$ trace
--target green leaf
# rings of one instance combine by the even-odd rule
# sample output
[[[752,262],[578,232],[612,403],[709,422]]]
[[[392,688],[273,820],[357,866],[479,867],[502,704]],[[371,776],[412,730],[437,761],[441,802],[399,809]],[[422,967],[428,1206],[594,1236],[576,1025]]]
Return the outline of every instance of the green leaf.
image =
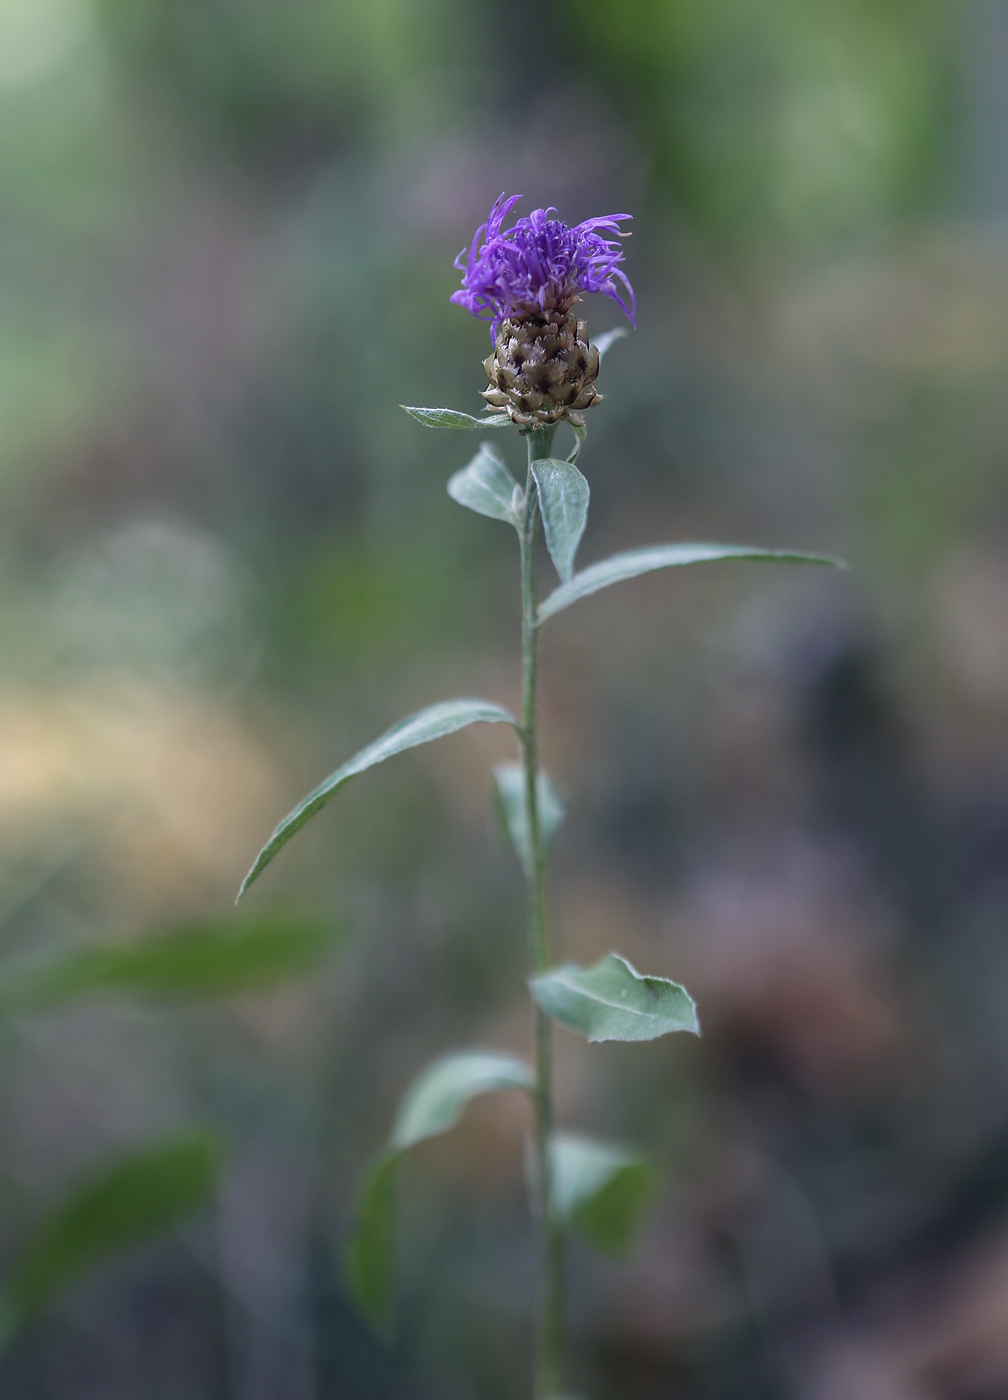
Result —
[[[625,1254],[630,1244],[643,1206],[652,1189],[653,1179],[650,1167],[642,1157],[625,1149],[573,1134],[556,1134],[552,1137],[550,1154],[551,1176],[550,1206],[553,1217],[566,1228],[574,1230],[601,1251],[618,1256]]]
[[[457,1124],[470,1100],[479,1094],[508,1089],[522,1089],[530,1092],[535,1084],[529,1065],[516,1058],[487,1052],[474,1051],[449,1055],[432,1063],[413,1084],[402,1103],[389,1141],[392,1148],[402,1150],[430,1137],[446,1132]]]
[[[618,340],[629,335],[628,329],[622,326],[618,326],[597,336],[592,343],[599,353],[600,360],[604,357],[609,348]]]
[[[238,900],[290,838],[304,825],[351,779],[371,767],[403,751],[447,735],[474,723],[506,723],[520,736],[521,728],[517,721],[503,708],[485,700],[466,698],[438,703],[401,721],[335,771],[301,801],[279,824],[257,858],[239,890]]]
[[[593,565],[575,575],[545,599],[538,609],[538,620],[540,624],[577,601],[610,585],[650,572],[675,566],[724,560],[817,564],[846,569],[846,562],[829,555],[762,549],[753,547],[700,543],[682,543],[646,547],[620,553]]]
[[[483,1093],[511,1089],[534,1090],[534,1077],[528,1065],[519,1059],[490,1052],[472,1051],[449,1055],[432,1063],[411,1086],[401,1105],[386,1150],[371,1164],[358,1197],[356,1226],[345,1251],[345,1266],[348,1283],[363,1312],[377,1327],[386,1324],[392,1309],[395,1279],[395,1173],[401,1152],[424,1140],[441,1134],[456,1126],[470,1100]]]
[[[520,519],[513,506],[518,487],[495,447],[484,442],[477,453],[467,466],[456,472],[447,483],[448,494],[459,504],[482,515],[504,521],[517,527]]]
[[[195,1132],[114,1160],[103,1172],[75,1189],[38,1224],[4,1284],[0,1308],[9,1333],[92,1268],[123,1251],[156,1236],[205,1206],[215,1193],[221,1156],[216,1138]]]
[[[532,460],[531,468],[537,484],[547,546],[561,579],[568,585],[572,576],[575,555],[586,525],[590,491],[587,481],[572,462],[549,458]]]
[[[585,1035],[590,1042],[616,1041],[647,1041],[671,1032],[686,1031],[699,1035],[700,1029],[694,1003],[683,987],[667,979],[639,974],[625,958],[611,952],[588,970],[569,963],[529,980],[532,997],[538,1007],[560,1025]]]
[[[566,460],[571,463],[575,462],[587,437],[587,428],[582,424],[576,424],[571,421],[570,425],[575,437],[575,446],[569,454]]]
[[[446,408],[430,408],[401,405],[404,410],[425,426],[436,428],[471,430],[509,426],[510,420],[508,414],[489,414],[480,418]]]
[[[500,810],[511,841],[524,869],[530,870],[529,849],[525,809],[525,785],[524,766],[519,763],[506,763],[495,766],[493,770]],[[563,802],[549,774],[540,769],[537,779],[540,848],[542,860],[547,857],[554,836],[564,816]]]
[[[244,927],[232,928],[213,923],[194,923],[134,944],[76,949],[46,963],[9,976],[0,986],[0,1011],[39,1010],[88,995],[124,992],[155,999],[223,996],[268,987],[310,971],[331,951],[344,932],[338,924],[271,915]]]
[[[386,1151],[376,1158],[367,1172],[358,1195],[355,1214],[356,1227],[345,1248],[344,1267],[348,1284],[363,1313],[373,1325],[380,1328],[386,1325],[391,1313],[395,1288],[395,1179],[400,1152]]]

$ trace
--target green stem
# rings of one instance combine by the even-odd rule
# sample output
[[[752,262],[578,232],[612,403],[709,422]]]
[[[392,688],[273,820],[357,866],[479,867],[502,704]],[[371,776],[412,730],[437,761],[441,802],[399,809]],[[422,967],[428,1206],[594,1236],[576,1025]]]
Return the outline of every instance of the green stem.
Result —
[[[520,536],[521,550],[523,615],[522,630],[522,710],[525,812],[527,837],[528,957],[530,975],[540,974],[550,966],[544,914],[543,875],[537,784],[536,682],[537,678],[536,558],[539,526],[539,503],[531,462],[549,456],[556,428],[547,427],[528,434],[528,467],[525,513]],[[535,1382],[535,1400],[554,1400],[562,1391],[564,1315],[563,1281],[564,1249],[562,1231],[552,1223],[549,1209],[551,1172],[549,1150],[552,1127],[551,1030],[549,1018],[535,1010],[535,1055],[536,1059],[535,1206],[538,1241],[538,1271]]]

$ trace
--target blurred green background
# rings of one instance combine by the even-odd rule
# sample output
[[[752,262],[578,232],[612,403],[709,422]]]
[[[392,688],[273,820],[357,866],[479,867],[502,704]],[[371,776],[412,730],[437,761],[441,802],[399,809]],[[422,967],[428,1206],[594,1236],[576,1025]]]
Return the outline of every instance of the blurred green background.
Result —
[[[626,1264],[571,1255],[572,1384],[592,1400],[1001,1400],[1008,1390],[1008,12],[1006,0],[644,0],[485,4],[448,0],[0,0],[0,1254],[9,1326],[0,1389],[11,1400],[296,1400],[528,1395],[533,1255],[521,1174],[525,1110],[513,1094],[477,1104],[459,1131],[414,1153],[403,1178],[400,1323],[390,1343],[373,1337],[346,1299],[339,1261],[355,1184],[409,1081],[434,1053],[471,1043],[523,1051],[528,1034],[520,875],[493,822],[488,768],[511,751],[501,733],[473,729],[362,778],[291,844],[234,914],[236,886],[277,819],[316,781],[403,713],[456,693],[517,705],[517,569],[511,533],[458,509],[443,487],[476,442],[418,427],[400,402],[479,409],[487,331],[450,304],[454,258],[503,188],[568,220],[627,209],[639,330],[607,356],[581,464],[593,489],[582,563],[629,545],[695,537],[838,551],[852,574],[730,565],[645,579],[587,600],[546,629],[542,684],[544,758],[570,800],[549,893],[557,955],[588,962],[612,947],[695,993],[705,1037],[596,1048],[557,1033],[558,1106],[563,1125],[645,1147],[662,1182]],[[586,305],[593,333],[617,325],[617,309],[600,298]],[[103,1260],[95,1211],[125,1252]]]

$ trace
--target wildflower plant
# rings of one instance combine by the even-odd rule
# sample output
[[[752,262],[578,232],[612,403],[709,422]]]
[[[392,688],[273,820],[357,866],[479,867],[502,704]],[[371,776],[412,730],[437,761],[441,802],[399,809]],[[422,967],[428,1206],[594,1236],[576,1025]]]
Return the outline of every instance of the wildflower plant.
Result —
[[[591,1041],[648,1041],[676,1031],[701,1033],[696,1008],[686,989],[667,978],[642,974],[615,950],[590,967],[553,963],[545,915],[544,882],[551,844],[564,813],[555,783],[539,765],[536,713],[538,636],[547,620],[602,588],[655,570],[717,560],[837,564],[830,556],[716,543],[662,543],[625,551],[575,572],[575,558],[586,524],[591,488],[575,463],[586,436],[585,412],[601,401],[595,386],[603,356],[624,329],[591,338],[576,308],[584,294],[599,293],[616,302],[635,325],[636,297],[622,266],[625,213],[596,217],[570,228],[549,209],[539,209],[503,228],[519,197],[500,197],[457,263],[463,283],[450,299],[489,324],[493,351],[485,360],[487,405],[480,417],[446,408],[404,407],[421,425],[474,432],[516,427],[528,454],[524,484],[517,482],[490,439],[446,484],[454,502],[517,531],[522,599],[520,717],[485,699],[444,700],[401,721],[326,778],[282,820],[250,869],[239,898],[296,832],[358,774],[400,752],[480,722],[508,725],[517,740],[519,760],[493,769],[499,806],[526,880],[528,987],[534,1007],[531,1061],[482,1049],[444,1055],[422,1072],[403,1100],[385,1148],[374,1158],[359,1194],[355,1227],[346,1251],[347,1281],[364,1311],[378,1325],[389,1319],[395,1290],[394,1201],[397,1163],[407,1149],[456,1125],[473,1096],[514,1089],[528,1095],[532,1109],[526,1168],[537,1241],[536,1328],[534,1378],[536,1400],[555,1400],[564,1394],[564,1260],[567,1235],[573,1231],[610,1254],[624,1252],[651,1181],[646,1162],[631,1150],[558,1129],[553,1112],[550,1042],[554,1023]],[[560,583],[540,602],[536,585],[540,522]],[[575,443],[567,458],[553,456],[554,438],[563,422],[573,429]]]

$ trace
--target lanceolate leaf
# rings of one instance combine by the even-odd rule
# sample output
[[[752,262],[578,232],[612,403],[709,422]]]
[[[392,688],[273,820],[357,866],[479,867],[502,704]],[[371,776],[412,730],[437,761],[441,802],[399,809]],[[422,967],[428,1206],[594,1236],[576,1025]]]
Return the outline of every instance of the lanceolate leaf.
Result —
[[[477,453],[467,466],[456,472],[447,483],[448,494],[459,504],[487,517],[498,519],[517,526],[518,518],[513,506],[518,486],[496,449],[489,443],[483,443]]]
[[[239,899],[287,841],[334,796],[337,791],[358,774],[398,753],[452,733],[473,723],[507,723],[517,733],[521,732],[519,723],[503,708],[485,700],[467,698],[438,703],[401,721],[339,768],[303,799],[280,823],[259,855],[239,889]]]
[[[569,454],[566,460],[571,463],[576,462],[580,451],[587,437],[587,428],[583,425],[579,425],[572,423],[570,425],[575,437],[575,446]]]
[[[469,430],[504,427],[508,426],[510,420],[508,414],[489,414],[480,418],[446,408],[430,408],[401,405],[405,411],[427,427]]]
[[[623,957],[611,952],[590,968],[584,969],[572,964],[563,965],[529,981],[531,993],[538,1007],[560,1025],[583,1034],[592,1042],[611,1041],[647,1041],[671,1032],[686,1031],[699,1035],[700,1031],[694,1003],[683,987],[665,978],[641,975]]]
[[[577,601],[610,585],[650,572],[674,566],[725,560],[814,564],[846,568],[844,561],[829,555],[762,549],[754,547],[699,543],[683,543],[653,546],[623,552],[590,566],[566,581],[543,601],[538,610],[539,624]]]
[[[346,1277],[362,1310],[376,1326],[387,1323],[393,1301],[395,1276],[395,1174],[401,1152],[428,1138],[444,1133],[457,1124],[471,1099],[483,1093],[511,1089],[533,1092],[534,1080],[529,1066],[517,1058],[480,1051],[449,1055],[432,1063],[415,1082],[403,1100],[386,1149],[369,1168],[358,1198],[356,1226],[345,1252]]]
[[[268,987],[310,971],[331,951],[344,932],[338,924],[274,915],[237,929],[214,923],[196,923],[132,944],[76,949],[46,963],[9,976],[0,986],[0,1011],[27,1011],[61,1004],[82,996],[124,992],[153,999],[223,996]]]
[[[530,870],[529,847],[525,807],[525,781],[523,764],[507,763],[495,766],[493,771],[500,808],[509,836],[525,871]],[[549,774],[540,769],[537,780],[540,849],[543,859],[547,856],[555,833],[564,816],[564,805]]]
[[[532,460],[531,467],[537,484],[547,546],[561,579],[568,585],[572,577],[575,555],[586,525],[590,491],[587,481],[572,462],[550,458]]]
[[[9,1334],[87,1271],[124,1250],[157,1235],[205,1206],[214,1194],[219,1170],[219,1144],[207,1134],[190,1134],[115,1160],[100,1174],[76,1188],[39,1223],[6,1280],[0,1298],[1,1328]]]
[[[628,330],[624,327],[616,327],[597,336],[592,343],[599,353],[600,360],[604,357],[609,348],[619,339],[628,335]]]
[[[628,1248],[641,1210],[652,1188],[652,1171],[642,1157],[623,1148],[572,1134],[555,1134],[551,1140],[551,1214],[566,1228],[573,1229],[601,1251],[619,1256]]]

